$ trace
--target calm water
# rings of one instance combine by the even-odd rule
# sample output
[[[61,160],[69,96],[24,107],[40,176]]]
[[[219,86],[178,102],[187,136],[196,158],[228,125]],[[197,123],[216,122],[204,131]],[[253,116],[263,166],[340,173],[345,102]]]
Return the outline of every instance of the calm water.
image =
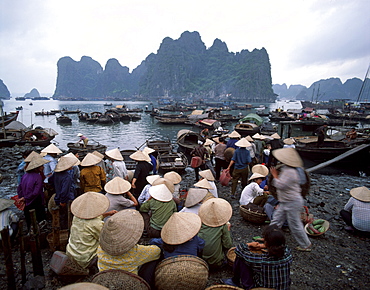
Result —
[[[80,101],[71,102],[50,100],[48,101],[32,101],[33,106],[29,106],[30,100],[22,101],[11,100],[4,100],[4,112],[14,111],[17,106],[23,106],[23,110],[21,110],[19,115],[18,120],[28,126],[31,124],[48,128],[52,128],[59,133],[54,140],[58,143],[60,148],[68,150],[67,143],[72,142],[77,142],[79,138],[75,136],[80,132],[90,139],[105,145],[110,149],[118,147],[121,149],[134,149],[140,147],[149,139],[170,139],[175,145],[177,132],[182,129],[189,129],[198,132],[200,128],[187,125],[164,125],[158,122],[147,113],[141,113],[142,119],[138,121],[125,123],[121,122],[110,125],[87,124],[86,122],[79,122],[77,114],[71,114],[67,115],[72,119],[72,125],[61,125],[56,123],[55,116],[35,116],[34,112],[43,110],[48,111],[55,109],[67,108],[69,110],[75,110],[79,109],[85,112],[91,112],[95,111],[104,112],[108,107],[104,106],[105,101],[96,101],[90,102]],[[143,108],[147,105],[151,108],[149,102],[125,102],[128,108]],[[228,111],[225,113],[231,113],[236,115],[242,112],[243,116],[256,110],[253,109],[249,110]],[[224,127],[232,131],[235,123],[230,123],[224,126]],[[114,106],[124,104],[121,102],[112,102]]]

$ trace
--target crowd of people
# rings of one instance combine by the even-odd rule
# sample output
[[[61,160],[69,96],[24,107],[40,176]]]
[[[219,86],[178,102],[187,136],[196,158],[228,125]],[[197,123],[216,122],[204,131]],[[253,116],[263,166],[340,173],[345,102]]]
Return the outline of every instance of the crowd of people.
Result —
[[[307,182],[302,160],[294,147],[294,139],[290,138],[283,140],[276,133],[271,136],[257,134],[243,138],[235,131],[225,137],[208,138],[191,152],[192,156],[201,157],[202,163],[194,169],[196,182],[186,190],[186,198],[180,193],[182,178],[179,173],[172,171],[161,176],[158,171],[158,164],[151,148],[147,147],[130,155],[137,163],[135,171],[127,170],[118,147],[103,153],[95,152],[88,153],[81,161],[78,155],[65,154],[53,143],[39,152],[27,152],[18,168],[18,202],[24,205],[24,215],[29,230],[31,225],[29,210],[34,209],[40,226],[46,226],[45,206],[52,203],[51,212],[59,210],[59,222],[62,229],[68,228],[68,203],[73,216],[69,239],[65,254],[82,268],[101,271],[112,269],[122,269],[140,276],[154,287],[154,270],[160,260],[179,255],[191,255],[200,257],[207,262],[211,270],[221,269],[226,263],[225,252],[234,246],[229,221],[232,215],[232,207],[228,201],[218,196],[217,186],[222,171],[228,171],[232,177],[229,198],[237,199],[242,206],[254,205],[261,208],[271,220],[264,230],[262,239],[256,242],[236,244],[236,257],[233,268],[234,274],[232,278],[222,279],[222,283],[249,289],[256,287],[264,287],[276,289],[289,289],[292,253],[280,228],[287,226],[297,243],[296,250],[307,252],[312,251],[312,243],[305,232],[300,215],[304,203],[301,186]],[[351,198],[340,213],[350,231],[370,232],[370,190],[365,187],[351,189]],[[0,199],[1,226],[10,226],[12,236],[16,235],[16,217],[8,212],[13,201]],[[275,187],[276,195],[270,193],[270,187]]]

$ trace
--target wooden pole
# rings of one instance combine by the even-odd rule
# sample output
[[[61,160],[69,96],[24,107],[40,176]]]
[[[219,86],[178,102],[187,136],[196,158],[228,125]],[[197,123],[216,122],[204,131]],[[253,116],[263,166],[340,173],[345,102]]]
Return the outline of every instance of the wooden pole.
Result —
[[[18,230],[19,234],[20,252],[21,271],[22,280],[22,284],[25,284],[26,282],[26,271],[25,254],[26,256],[25,250],[23,232],[23,227],[24,221],[22,220],[20,220],[18,226],[19,224],[19,228]]]
[[[6,272],[8,285],[8,289],[16,289],[16,286],[14,272],[12,256],[11,245],[10,240],[9,231],[8,227],[5,227],[1,232],[2,242],[4,254],[6,268]]]
[[[34,276],[44,276],[43,266],[39,236],[39,227],[36,218],[36,214],[34,209],[33,209],[28,213],[30,213],[31,221],[31,232],[30,230],[31,235],[30,242],[31,248],[31,252],[33,268]]]

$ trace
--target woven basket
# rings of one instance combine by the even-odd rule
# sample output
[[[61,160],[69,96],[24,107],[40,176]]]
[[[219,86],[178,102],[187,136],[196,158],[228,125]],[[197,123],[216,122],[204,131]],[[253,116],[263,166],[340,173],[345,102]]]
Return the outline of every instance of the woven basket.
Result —
[[[208,279],[208,266],[206,262],[202,259],[198,257],[194,256],[186,255],[180,255],[165,259],[157,265],[155,272],[155,285],[157,289],[164,290],[190,290],[188,289],[197,290],[197,289],[201,290],[205,289]]]
[[[239,210],[240,214],[243,218],[245,220],[253,223],[260,224],[264,223],[266,220],[267,216],[265,213],[261,213],[250,210],[246,208],[242,205],[240,205]]]
[[[244,288],[241,288],[229,285],[214,285],[212,286],[211,286],[205,289],[206,290],[210,290],[214,289],[221,290],[238,289],[240,289],[240,290]]]
[[[118,289],[133,290],[150,290],[150,287],[146,281],[142,278],[135,274],[131,273],[127,271],[116,269],[109,269],[111,270],[106,270],[98,273],[93,277],[92,282],[106,287],[112,290]]]
[[[229,249],[226,255],[227,257],[228,264],[232,267],[233,267],[234,261],[235,263],[236,255],[235,251],[236,247],[233,247]]]
[[[49,244],[50,249],[53,251],[58,250],[66,252],[66,247],[68,243],[69,234],[69,230],[61,230],[59,231],[60,249],[56,249],[53,240],[53,233],[49,233],[46,238]]]

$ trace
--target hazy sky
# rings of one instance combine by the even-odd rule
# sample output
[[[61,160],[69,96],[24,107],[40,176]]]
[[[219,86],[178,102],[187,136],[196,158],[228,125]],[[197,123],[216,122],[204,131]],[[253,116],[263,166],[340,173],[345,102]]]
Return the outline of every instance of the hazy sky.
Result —
[[[270,57],[273,83],[300,84],[309,86],[315,81],[332,77],[339,77],[343,82],[355,76],[363,80],[370,61],[370,0],[253,0],[227,1],[189,0],[185,1],[167,0],[104,0],[0,0],[0,77],[7,86],[11,93],[25,93],[36,87],[41,93],[54,93],[57,74],[57,60],[68,55],[78,62],[83,55],[92,57],[104,68],[108,59],[115,58],[123,65],[129,67],[131,71],[136,67],[152,52],[156,53],[163,39],[167,36],[177,40],[183,31],[198,31],[207,48],[218,38],[225,42],[231,52],[265,47]]]

